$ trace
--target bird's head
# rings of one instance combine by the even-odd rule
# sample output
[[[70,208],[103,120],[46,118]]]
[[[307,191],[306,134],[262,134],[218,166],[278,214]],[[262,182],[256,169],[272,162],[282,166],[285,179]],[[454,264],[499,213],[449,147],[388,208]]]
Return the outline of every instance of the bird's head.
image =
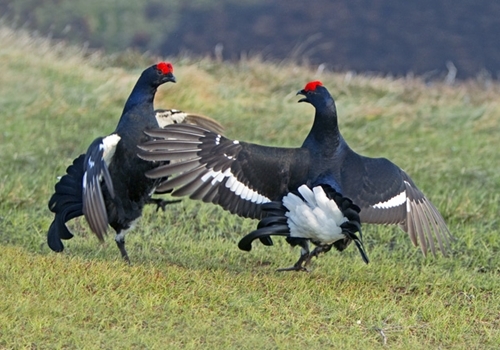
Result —
[[[159,86],[167,82],[176,82],[175,76],[173,74],[173,65],[169,62],[161,62],[157,64],[150,67],[147,71],[153,85]]]
[[[298,91],[296,95],[302,95],[306,97],[300,99],[298,102],[307,102],[313,105],[317,109],[321,109],[327,107],[331,108],[333,106],[334,110],[335,108],[334,100],[327,89],[326,89],[320,81],[314,81],[307,83],[303,89]]]

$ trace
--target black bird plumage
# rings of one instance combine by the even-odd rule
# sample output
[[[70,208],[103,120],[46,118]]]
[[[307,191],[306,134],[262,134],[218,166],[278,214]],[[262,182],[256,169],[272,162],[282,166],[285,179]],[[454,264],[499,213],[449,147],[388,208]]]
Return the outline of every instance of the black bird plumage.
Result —
[[[167,82],[175,82],[172,64],[161,62],[146,69],[142,73],[125,104],[120,120],[114,132],[106,137],[100,137],[93,141],[86,153],[77,157],[64,175],[55,186],[55,192],[49,201],[49,209],[56,214],[48,232],[47,239],[49,247],[58,253],[65,248],[60,239],[69,239],[73,236],[66,226],[66,222],[78,216],[84,215],[90,227],[102,242],[109,224],[116,232],[116,242],[124,259],[130,261],[125,248],[125,234],[142,214],[142,209],[146,203],[163,204],[150,198],[160,180],[145,177],[145,172],[154,168],[152,164],[137,157],[137,145],[150,139],[143,132],[147,129],[158,128],[159,126],[153,106],[153,101],[158,87]]]
[[[172,196],[184,196],[217,204],[233,213],[246,217],[261,219],[267,216],[263,203],[282,200],[288,193],[296,191],[303,184],[312,189],[318,186],[327,186],[349,199],[360,208],[361,223],[386,224],[398,224],[409,236],[414,245],[419,245],[424,255],[430,250],[435,255],[437,245],[445,256],[451,235],[440,213],[418,188],[405,172],[387,159],[365,157],[354,152],[345,141],[339,131],[335,103],[329,92],[318,80],[307,84],[298,94],[305,96],[298,102],[309,102],[315,109],[315,117],[311,130],[300,148],[287,148],[269,147],[227,139],[221,135],[202,128],[180,125],[171,125],[162,130],[155,130],[147,134],[155,139],[141,145],[140,157],[147,160],[160,161],[176,159],[176,164],[160,165],[146,174],[152,178],[172,177],[158,185],[158,191],[173,191]],[[271,245],[270,238],[261,234],[260,239]]]

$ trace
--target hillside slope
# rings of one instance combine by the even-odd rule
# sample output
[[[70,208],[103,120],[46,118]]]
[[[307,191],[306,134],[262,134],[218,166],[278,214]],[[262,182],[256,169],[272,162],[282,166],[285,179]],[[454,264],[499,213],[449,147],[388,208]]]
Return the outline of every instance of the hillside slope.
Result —
[[[285,3],[260,0],[181,0],[110,1],[90,0],[1,0],[0,11],[3,20],[55,37],[111,51],[118,51],[131,48],[167,55],[176,55],[185,51],[198,55],[212,55],[216,46],[224,48],[219,56],[236,61],[241,55],[258,53],[269,59],[307,60],[316,64],[324,63],[329,67],[360,72],[374,71],[402,75],[412,73],[434,78],[446,74],[448,60],[456,66],[458,78],[476,77],[479,73],[488,78],[499,78],[500,49],[497,44],[497,34],[500,30],[500,5],[497,1],[443,0],[424,0],[417,2],[393,0],[315,0],[306,4],[300,0],[289,0]]]

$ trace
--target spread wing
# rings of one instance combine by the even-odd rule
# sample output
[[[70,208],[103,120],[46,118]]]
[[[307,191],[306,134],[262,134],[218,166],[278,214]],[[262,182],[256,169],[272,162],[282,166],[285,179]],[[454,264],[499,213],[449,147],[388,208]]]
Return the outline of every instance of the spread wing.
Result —
[[[342,179],[349,179],[349,181],[342,181],[343,194],[353,200],[361,209],[360,217],[363,223],[384,224],[399,224],[403,230],[407,232],[414,245],[419,245],[425,256],[429,248],[432,253],[436,255],[436,243],[445,256],[446,250],[449,246],[449,241],[452,237],[447,226],[438,210],[417,187],[409,176],[397,166],[385,158],[369,158],[360,156],[352,152],[346,156],[342,173]],[[356,173],[349,170],[356,168]]]
[[[218,134],[222,134],[224,130],[223,126],[220,123],[213,119],[204,115],[189,113],[174,109],[155,109],[155,117],[160,128],[164,128],[168,125],[177,124],[186,124],[197,125],[206,129],[214,132]],[[167,176],[166,178],[160,179],[160,181],[165,181],[169,178]],[[155,194],[161,194],[159,192],[155,190]],[[162,193],[166,193],[164,190]]]
[[[303,183],[307,178],[309,155],[306,149],[267,147],[229,139],[202,127],[185,124],[174,124],[161,129],[145,132],[155,139],[141,145],[140,157],[146,160],[162,162],[171,161],[169,165],[162,165],[150,171],[146,175],[152,178],[162,178],[169,176],[168,180],[161,183],[157,188],[157,192],[166,192],[172,190],[172,196],[188,196],[193,199],[214,203],[233,213],[244,217],[259,218],[263,215],[260,208],[260,204],[281,198],[285,193]]]

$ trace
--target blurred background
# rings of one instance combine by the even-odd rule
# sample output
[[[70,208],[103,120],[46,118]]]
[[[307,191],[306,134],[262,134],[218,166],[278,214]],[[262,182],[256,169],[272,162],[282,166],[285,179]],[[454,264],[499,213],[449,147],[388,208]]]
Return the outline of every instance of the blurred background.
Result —
[[[317,65],[325,69],[395,75],[415,74],[427,79],[462,79],[471,78],[498,79],[500,72],[500,1],[482,0],[428,0],[412,1],[390,0],[312,0],[308,1],[290,0],[282,1],[250,0],[64,0],[0,0],[0,20],[11,27],[28,29],[33,32],[112,53],[129,49],[164,56],[186,54],[197,56],[211,55],[220,60],[237,60],[244,56],[261,56],[264,60],[279,61],[288,60],[300,63]]]

